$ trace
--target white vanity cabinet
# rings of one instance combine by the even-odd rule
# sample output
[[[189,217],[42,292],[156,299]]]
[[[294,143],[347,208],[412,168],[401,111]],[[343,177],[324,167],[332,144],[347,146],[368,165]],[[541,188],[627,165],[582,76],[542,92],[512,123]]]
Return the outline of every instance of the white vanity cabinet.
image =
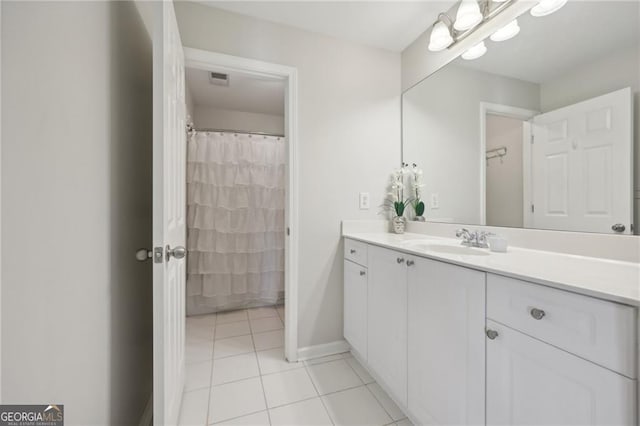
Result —
[[[635,381],[493,321],[487,320],[487,327],[495,337],[487,341],[487,425],[537,425],[541,426],[580,425],[635,425]]]
[[[344,282],[344,336],[351,346],[365,362],[367,359],[367,308],[368,282],[367,259],[367,245],[351,240],[345,240]]]
[[[499,275],[454,259],[455,264],[376,245],[345,238],[345,337],[366,367],[416,425],[615,425],[638,426],[638,308],[632,306]]]
[[[368,252],[369,279],[368,284],[368,345],[367,362],[369,367],[391,392],[394,399],[402,405],[407,406],[407,277],[406,256],[399,252],[369,245]]]
[[[636,425],[637,363],[637,309],[628,306],[487,273],[487,425]]]
[[[485,273],[441,262],[412,256],[408,261],[408,409],[420,424],[455,425],[479,425],[485,422]]]

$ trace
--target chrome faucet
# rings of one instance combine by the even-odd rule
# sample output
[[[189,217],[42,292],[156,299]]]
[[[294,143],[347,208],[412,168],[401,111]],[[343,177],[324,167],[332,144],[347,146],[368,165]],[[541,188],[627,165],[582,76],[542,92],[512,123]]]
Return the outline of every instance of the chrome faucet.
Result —
[[[461,244],[469,247],[488,248],[487,237],[493,234],[482,231],[470,231],[465,228],[461,228],[456,231],[456,237],[462,239]]]

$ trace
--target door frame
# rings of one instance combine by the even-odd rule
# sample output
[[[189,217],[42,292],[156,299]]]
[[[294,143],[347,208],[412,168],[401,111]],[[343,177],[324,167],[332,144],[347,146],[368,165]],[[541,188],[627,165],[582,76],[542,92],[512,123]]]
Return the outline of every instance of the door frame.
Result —
[[[539,111],[531,110],[513,106],[486,102],[480,102],[480,203],[480,225],[486,225],[486,143],[487,115],[490,114],[519,119],[526,123],[536,115],[540,113]],[[523,208],[527,205],[527,201],[530,197],[527,188],[529,188],[530,176],[527,170],[529,169],[527,161],[530,157],[530,144],[523,143]],[[528,130],[529,126],[523,126]]]
[[[286,165],[285,218],[287,233],[285,240],[285,330],[284,347],[285,358],[290,362],[296,362],[298,358],[298,267],[299,230],[298,163],[298,102],[297,69],[293,67],[246,58],[192,48],[184,47],[185,61],[185,67],[208,70],[235,72],[284,80],[286,84],[285,97],[285,132],[288,156]]]

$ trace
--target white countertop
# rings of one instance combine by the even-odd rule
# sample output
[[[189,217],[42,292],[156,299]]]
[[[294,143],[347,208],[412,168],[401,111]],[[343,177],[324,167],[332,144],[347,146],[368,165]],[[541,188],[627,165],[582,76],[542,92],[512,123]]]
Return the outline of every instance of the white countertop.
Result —
[[[407,242],[413,240],[429,240],[434,243],[459,244],[459,239],[435,237],[423,234],[407,233],[401,235],[380,232],[376,233],[343,233],[344,237],[384,247],[419,256],[429,258],[479,270],[528,281],[603,299],[640,307],[640,264],[558,253],[512,247],[505,253],[491,253],[487,256],[461,255],[421,249],[407,246]],[[475,249],[487,251],[489,249]]]

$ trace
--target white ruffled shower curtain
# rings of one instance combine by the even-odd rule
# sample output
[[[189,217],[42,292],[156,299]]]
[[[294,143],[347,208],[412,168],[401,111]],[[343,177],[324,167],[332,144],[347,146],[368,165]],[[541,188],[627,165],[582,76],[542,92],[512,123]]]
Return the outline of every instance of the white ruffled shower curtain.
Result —
[[[284,298],[284,210],[285,144],[283,138],[236,133],[196,132],[189,139],[187,161],[187,242],[189,251],[187,270],[187,315],[194,315],[247,307],[275,304]]]

